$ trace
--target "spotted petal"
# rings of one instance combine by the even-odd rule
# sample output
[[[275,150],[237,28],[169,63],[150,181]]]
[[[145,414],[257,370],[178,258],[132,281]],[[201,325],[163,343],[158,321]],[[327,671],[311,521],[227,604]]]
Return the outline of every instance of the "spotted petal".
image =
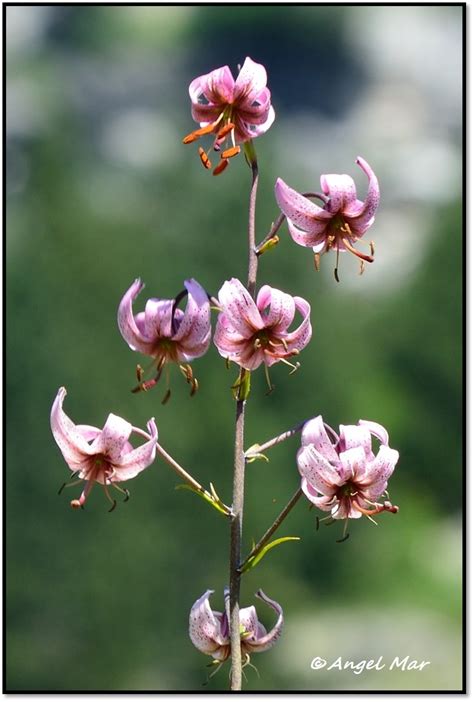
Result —
[[[367,420],[359,420],[359,425],[367,428],[371,434],[375,436],[379,440],[381,444],[388,446],[389,438],[387,430],[381,425],[375,422]]]
[[[209,602],[209,596],[215,591],[211,590],[207,590],[193,605],[190,613],[189,624],[189,635],[194,646],[203,653],[212,655],[222,646],[228,644],[228,639],[223,638],[221,632],[221,623],[216,613],[212,611]]]
[[[320,177],[322,192],[329,197],[327,205],[328,211],[334,214],[342,211],[356,200],[356,189],[355,184],[352,178],[345,174],[327,174]]]
[[[111,481],[125,481],[131,479],[153,463],[156,453],[156,447],[158,436],[158,432],[154,418],[151,418],[147,424],[149,435],[149,440],[140,446],[128,452],[123,452],[119,459],[113,463],[116,471]]]
[[[310,444],[329,461],[334,462],[338,462],[338,455],[332,442],[329,437],[321,415],[308,421],[303,428],[301,437],[303,446]]]
[[[82,431],[78,430],[76,426],[63,410],[63,402],[67,392],[65,388],[61,387],[58,392],[53,404],[51,412],[51,429],[55,440],[63,455],[66,462],[73,471],[77,471],[85,459],[93,453]]]
[[[352,480],[359,482],[359,479],[363,478],[365,474],[367,461],[365,452],[363,446],[357,446],[341,452],[339,455],[340,463],[340,472],[344,482]]]
[[[280,178],[278,178],[275,185],[275,196],[278,204],[282,212],[297,226],[309,233],[321,233],[322,225],[326,226],[333,217],[331,213],[323,209],[290,187]]]
[[[399,458],[399,452],[382,444],[375,459],[368,464],[365,476],[359,483],[364,486],[364,492],[369,498],[374,499],[378,498],[385,489],[387,482],[394,470]]]
[[[185,347],[188,356],[197,357],[193,355],[193,349],[204,342],[206,340],[205,350],[207,350],[210,340],[210,307],[208,295],[199,283],[193,279],[185,280],[185,286],[188,292],[188,298],[185,313],[179,325],[178,331],[173,335],[173,340],[179,341],[181,346]]]
[[[367,230],[372,223],[380,200],[380,192],[378,180],[370,166],[360,155],[356,160],[356,162],[366,174],[369,180],[368,191],[367,196],[364,202],[356,207],[349,206],[346,213],[349,218],[351,228],[360,235],[362,233]]]
[[[294,319],[295,311],[295,302],[293,297],[277,289],[264,284],[257,295],[256,303],[266,327],[273,327],[274,331],[286,331],[288,327]]]
[[[234,95],[234,100],[240,104],[249,105],[249,108],[266,86],[267,82],[267,74],[264,66],[253,61],[250,57],[246,57],[243,65],[235,82]]]
[[[257,638],[261,626],[257,616],[256,610],[254,606],[240,609],[239,614],[240,627],[243,632],[242,639],[243,642]]]
[[[134,281],[121,300],[118,311],[118,324],[121,334],[132,350],[139,351],[145,354],[149,354],[153,346],[139,328],[134,317],[132,306],[133,302],[144,286],[139,278]]]
[[[233,98],[235,82],[229,67],[223,66],[199,77],[193,80],[189,87],[189,93],[192,103],[196,105],[202,104],[203,98],[213,105],[223,105],[232,103]]]
[[[372,441],[369,429],[365,426],[359,424],[359,426],[355,425],[340,425],[340,447],[342,451],[356,447],[363,447],[365,454],[369,457],[373,458],[373,454],[371,448]]]
[[[310,341],[312,334],[312,329],[310,319],[311,308],[309,303],[302,298],[295,296],[294,298],[295,306],[299,313],[302,315],[303,319],[300,325],[294,331],[287,334],[285,338],[289,351],[301,351]]]
[[[311,445],[303,446],[298,452],[297,457],[298,468],[302,477],[307,479],[310,484],[322,494],[328,496],[332,496],[336,487],[342,485],[345,481],[339,474],[337,470],[328,462],[326,458]]]
[[[282,607],[275,601],[266,596],[261,589],[255,595],[273,609],[278,615],[277,621],[271,630],[267,633],[262,625],[258,621],[259,627],[258,637],[255,639],[250,639],[245,642],[246,648],[253,652],[262,652],[267,650],[275,644],[281,635],[284,623]]]
[[[301,478],[301,488],[303,492],[310,502],[323,511],[331,511],[335,502],[335,495],[327,496],[329,495],[322,495],[310,484],[306,478]]]
[[[255,303],[246,289],[238,279],[232,278],[231,280],[224,283],[219,292],[219,300],[222,310],[225,314],[227,319],[234,329],[245,337],[251,336],[257,331],[263,328],[264,324]]]
[[[110,413],[102,430],[90,446],[90,451],[94,454],[102,454],[108,457],[113,464],[120,460],[124,447],[132,431],[132,425],[127,421],[118,416]]]

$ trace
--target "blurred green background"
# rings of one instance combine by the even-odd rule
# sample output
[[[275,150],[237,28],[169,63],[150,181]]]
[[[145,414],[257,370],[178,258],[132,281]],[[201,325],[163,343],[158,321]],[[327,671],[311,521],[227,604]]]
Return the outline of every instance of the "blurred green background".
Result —
[[[49,430],[49,409],[60,385],[68,387],[65,410],[76,422],[102,426],[110,410],[141,426],[155,415],[162,445],[205,484],[212,480],[225,501],[231,500],[234,407],[229,388],[235,378],[214,349],[193,365],[202,389],[192,400],[177,370],[172,373],[173,397],[162,407],[163,389],[132,396],[135,363],[145,360],[128,349],[116,327],[117,303],[137,275],[148,284],[135,309],[141,310],[148,296],[173,297],[191,275],[214,294],[229,276],[245,277],[247,203],[250,175],[243,158],[235,159],[225,174],[215,179],[201,167],[195,145],[184,147],[180,139],[193,128],[187,89],[192,78],[226,63],[234,69],[247,55],[266,65],[277,118],[272,130],[255,142],[262,172],[256,223],[260,240],[278,214],[272,191],[277,175],[300,191],[318,189],[320,173],[351,173],[363,195],[367,181],[353,161],[360,153],[379,176],[383,200],[369,237],[376,241],[376,262],[360,278],[356,259],[341,257],[339,285],[332,279],[333,257],[322,258],[322,272],[315,273],[310,251],[293,244],[284,226],[279,247],[261,259],[259,280],[304,297],[312,303],[313,341],[300,356],[302,368],[291,378],[283,366],[273,369],[274,394],[267,396],[263,373],[256,372],[247,414],[246,445],[265,440],[320,412],[333,427],[365,418],[384,423],[401,458],[390,484],[391,500],[400,506],[399,515],[381,515],[378,528],[365,519],[351,525],[351,539],[338,545],[339,527],[315,529],[315,514],[301,501],[278,534],[303,537],[274,551],[243,580],[242,603],[250,606],[259,587],[285,608],[285,631],[277,646],[254,659],[261,677],[248,668],[246,690],[460,690],[461,684],[462,331],[461,114],[462,7],[456,6],[162,6],[8,6],[7,10],[7,395],[7,687],[10,691],[225,690],[229,684],[225,668],[204,689],[208,659],[192,647],[186,631],[190,606],[208,588],[214,588],[213,608],[221,610],[227,575],[228,529],[225,520],[190,493],[175,491],[176,477],[160,459],[129,485],[133,497],[110,514],[101,489],[94,490],[84,512],[71,511],[69,502],[81,488],[55,494],[69,473]],[[244,543],[250,548],[297,487],[296,438],[272,450],[270,463],[253,463],[247,471]],[[312,658],[359,660],[382,656],[387,664],[396,656],[432,661],[423,671],[369,671],[361,673],[310,670]],[[260,602],[258,612],[267,626],[273,625],[274,614]]]

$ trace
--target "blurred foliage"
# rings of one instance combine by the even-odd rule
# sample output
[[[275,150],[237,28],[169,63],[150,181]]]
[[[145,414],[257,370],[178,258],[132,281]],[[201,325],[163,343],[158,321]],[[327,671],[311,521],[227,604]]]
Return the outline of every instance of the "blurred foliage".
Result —
[[[208,660],[193,648],[186,633],[190,606],[209,587],[215,589],[213,606],[220,610],[227,573],[228,530],[224,519],[189,492],[175,491],[176,477],[161,460],[129,485],[133,498],[110,514],[100,488],[95,489],[83,513],[67,507],[75,492],[54,495],[69,472],[49,432],[49,411],[59,385],[68,387],[65,410],[76,422],[102,426],[110,410],[141,426],[155,415],[162,445],[203,483],[213,482],[226,503],[231,496],[234,406],[229,389],[236,376],[213,349],[193,365],[202,389],[192,400],[178,372],[172,370],[172,398],[163,408],[161,387],[143,396],[130,395],[138,356],[129,351],[115,327],[118,301],[137,275],[148,285],[136,305],[140,310],[148,296],[173,297],[191,275],[215,295],[225,278],[245,276],[248,170],[238,158],[219,180],[204,172],[192,147],[182,147],[179,138],[192,128],[186,89],[190,79],[212,67],[240,62],[247,54],[266,64],[274,99],[286,122],[299,108],[341,118],[369,78],[348,38],[356,9],[329,7],[23,7],[7,9],[9,105],[7,243],[7,604],[7,686],[10,691],[202,690]],[[243,579],[242,603],[248,605],[259,587],[285,607],[286,630],[277,647],[255,661],[261,677],[250,671],[247,690],[346,689],[459,689],[461,605],[460,515],[462,492],[462,229],[458,188],[454,182],[450,204],[414,203],[429,224],[428,237],[410,244],[423,252],[414,271],[392,270],[399,284],[365,290],[371,269],[348,292],[343,284],[357,272],[345,259],[340,286],[333,281],[331,257],[323,258],[321,273],[314,273],[310,252],[294,245],[282,228],[280,245],[261,258],[259,280],[310,299],[313,306],[313,343],[301,354],[301,370],[289,378],[284,366],[271,369],[276,391],[267,397],[263,373],[254,373],[247,417],[246,444],[261,442],[318,413],[334,426],[367,417],[386,425],[401,458],[390,485],[391,500],[402,508],[397,516],[382,515],[377,529],[364,519],[353,525],[349,541],[337,545],[338,527],[315,529],[315,512],[301,501],[277,534],[302,536],[302,541],[276,549]],[[256,462],[248,467],[244,543],[249,549],[296,489],[295,439],[269,451],[270,463]],[[393,615],[389,630],[380,631],[377,657],[397,641],[400,654],[434,661],[423,675],[323,677],[308,667],[327,645],[358,660],[371,650],[371,620],[384,622]],[[279,159],[278,124],[256,144],[262,172],[257,222],[261,239],[277,214],[271,187],[286,165]],[[354,641],[330,622],[339,616],[359,632]],[[227,689],[225,670],[208,683],[208,690]],[[374,227],[374,237],[384,241],[383,211]],[[257,606],[265,623],[272,626],[272,614]],[[308,158],[306,153],[295,153],[296,164]],[[433,648],[433,630],[440,636],[438,648]]]

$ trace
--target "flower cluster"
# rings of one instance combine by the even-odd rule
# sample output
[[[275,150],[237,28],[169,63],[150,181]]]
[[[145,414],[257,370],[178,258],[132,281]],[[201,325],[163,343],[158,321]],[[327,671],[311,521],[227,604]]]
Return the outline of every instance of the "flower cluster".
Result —
[[[214,340],[220,355],[248,370],[254,370],[262,364],[270,366],[280,361],[287,363],[289,358],[299,353],[309,342],[311,337],[310,304],[302,298],[291,296],[267,285],[262,287],[255,302],[240,281],[234,278],[224,283],[219,292],[218,298],[219,312]],[[171,300],[151,298],[146,304],[144,312],[133,315],[132,303],[144,286],[138,278],[125,294],[119,306],[118,323],[122,335],[132,349],[152,357],[157,370],[157,376],[149,381],[141,382],[137,389],[147,390],[157,382],[167,361],[177,363],[187,378],[196,382],[188,362],[202,356],[208,349],[211,337],[210,305],[209,297],[203,288],[194,280],[184,281],[188,302],[184,313],[177,307],[182,294]],[[293,331],[288,331],[297,310],[302,316],[302,323]]]
[[[275,186],[275,198],[282,213],[261,245],[255,246],[255,203],[258,169],[252,140],[264,134],[273,124],[275,116],[265,68],[247,57],[235,80],[227,65],[195,78],[189,86],[192,116],[200,127],[183,138],[186,145],[210,134],[213,138],[209,151],[199,148],[200,160],[206,169],[211,169],[210,149],[221,156],[212,174],[219,176],[242,147],[253,174],[249,228],[249,278],[248,289],[236,278],[225,281],[214,298],[193,277],[184,281],[184,288],[173,299],[149,298],[141,312],[134,312],[133,306],[144,285],[138,277],[127,290],[119,303],[117,319],[120,334],[131,349],[152,359],[147,370],[138,365],[135,392],[150,390],[165,372],[167,388],[163,403],[170,397],[169,364],[176,364],[194,393],[199,388],[191,363],[205,354],[213,341],[221,357],[240,366],[237,398],[241,403],[241,426],[250,373],[263,365],[269,383],[268,368],[279,362],[291,366],[292,372],[300,366],[294,359],[308,344],[312,335],[310,304],[305,300],[264,284],[254,297],[257,265],[252,279],[252,264],[279,240],[275,233],[286,218],[290,237],[301,246],[312,248],[317,269],[321,254],[334,250],[336,254],[335,276],[338,281],[339,252],[350,251],[363,263],[374,261],[374,244],[370,241],[370,253],[364,253],[355,246],[373,224],[380,199],[378,180],[369,164],[360,155],[355,161],[369,179],[366,200],[358,200],[354,180],[347,174],[326,174],[321,176],[321,193],[299,193],[278,177]],[[356,425],[341,425],[338,434],[318,416],[305,423],[296,462],[301,478],[301,488],[244,561],[240,563],[240,541],[232,542],[231,573],[240,575],[258,562],[266,550],[297,537],[287,537],[268,543],[270,537],[302,493],[331,520],[345,520],[344,534],[349,520],[398,510],[388,498],[387,483],[398,461],[399,453],[389,446],[388,432],[378,423],[362,420]],[[85,483],[80,497],[71,501],[71,507],[82,509],[95,483],[101,485],[113,511],[116,505],[108,488],[117,489],[127,500],[130,493],[119,484],[133,478],[153,463],[157,450],[188,483],[190,487],[241,527],[238,499],[234,496],[235,513],[221,501],[211,484],[211,495],[158,445],[158,431],[153,417],[148,421],[146,432],[114,414],[109,414],[102,429],[87,425],[75,425],[62,409],[67,390],[60,387],[51,410],[51,431],[73,476],[61,488]],[[212,611],[208,598],[214,591],[209,589],[193,604],[189,619],[189,635],[194,646],[219,666],[231,656],[230,594],[226,588],[224,612]],[[243,665],[249,665],[251,654],[268,650],[280,637],[283,625],[282,607],[259,590],[255,595],[277,613],[277,621],[268,633],[253,606],[235,611],[233,638],[237,645],[240,621],[240,651]],[[243,435],[236,449],[234,486],[239,484],[238,467],[242,468],[241,490],[245,460],[264,457],[264,453],[242,453]],[[218,316],[213,336],[211,310],[217,308]],[[132,433],[144,440],[137,448],[130,441]],[[283,435],[256,449],[266,448],[287,437]],[[373,437],[378,441],[378,449],[373,450]],[[151,368],[153,377],[144,378]]]

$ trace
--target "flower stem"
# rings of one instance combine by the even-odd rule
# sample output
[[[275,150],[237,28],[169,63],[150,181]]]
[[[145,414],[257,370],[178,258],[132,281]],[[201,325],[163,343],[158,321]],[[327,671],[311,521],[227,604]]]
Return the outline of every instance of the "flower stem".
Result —
[[[230,556],[230,571],[229,582],[230,598],[229,602],[230,614],[231,678],[231,690],[241,690],[242,666],[239,610],[240,588],[240,579],[241,575],[238,569],[240,562],[244,496],[245,461],[243,448],[244,444],[244,434],[245,400],[237,400],[236,407],[235,448],[234,461],[233,498],[232,508],[234,516],[231,521]]]
[[[233,491],[230,544],[230,567],[229,582],[230,598],[229,602],[230,616],[231,676],[231,690],[236,691],[241,690],[242,682],[242,665],[240,623],[239,615],[240,583],[241,574],[239,570],[241,555],[241,549],[244,497],[245,466],[244,443],[245,400],[237,399],[236,407],[234,466]],[[245,152],[252,171],[252,180],[249,203],[248,246],[248,275],[247,288],[251,296],[255,296],[257,274],[258,268],[258,258],[255,248],[255,224],[256,202],[258,183],[258,166],[253,144]]]
[[[255,296],[256,283],[258,267],[258,256],[256,251],[255,236],[255,220],[256,202],[259,174],[257,160],[251,161],[252,175],[252,184],[250,193],[249,212],[248,241],[248,277],[247,288],[251,296]]]
[[[240,571],[243,571],[245,566],[251,558],[257,554],[266,544],[299,500],[303,493],[299,487],[287,504],[251,551],[240,567]]]
[[[194,478],[167,453],[159,443],[157,443],[156,446],[157,451],[162,457],[174,470],[184,481],[196,490],[200,492],[205,493],[212,497]]]
[[[255,445],[249,448],[245,454],[245,459],[250,459],[255,454],[262,454],[266,450],[276,445],[293,436],[301,431],[308,420],[303,420],[305,421],[301,422],[294,427],[283,433],[269,440],[263,444]]]

